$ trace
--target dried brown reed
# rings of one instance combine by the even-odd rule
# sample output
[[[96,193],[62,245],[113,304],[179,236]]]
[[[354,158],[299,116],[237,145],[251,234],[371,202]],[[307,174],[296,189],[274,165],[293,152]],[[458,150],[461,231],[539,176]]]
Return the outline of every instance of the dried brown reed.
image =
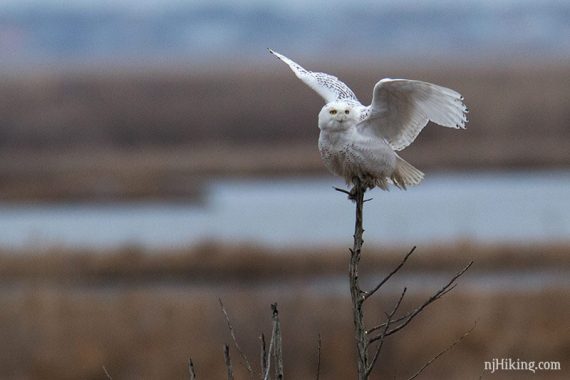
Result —
[[[286,377],[298,379],[314,378],[318,359],[316,348],[319,332],[322,336],[320,379],[345,379],[354,376],[353,336],[349,297],[345,279],[346,253],[344,249],[302,250],[271,250],[250,246],[236,247],[205,243],[196,247],[157,253],[132,247],[106,253],[57,248],[22,251],[4,251],[0,256],[0,367],[4,379],[104,379],[103,365],[115,379],[162,378],[188,378],[187,359],[192,356],[198,378],[223,378],[226,373],[222,352],[223,344],[231,342],[216,300],[221,296],[230,313],[240,344],[250,358],[258,357],[260,331],[271,333],[270,303],[279,300]],[[484,361],[502,357],[525,360],[556,360],[562,362],[562,371],[536,374],[504,371],[491,376],[497,379],[565,379],[568,375],[567,353],[570,348],[567,320],[570,309],[568,289],[559,285],[516,288],[502,288],[485,283],[485,274],[496,273],[500,277],[527,271],[554,270],[568,273],[568,245],[522,246],[477,246],[465,243],[451,246],[419,248],[414,259],[408,263],[404,283],[398,282],[378,300],[371,299],[369,316],[382,315],[392,307],[404,285],[409,287],[402,310],[421,302],[449,278],[437,275],[463,264],[466,256],[476,260],[471,276],[482,276],[483,287],[469,285],[473,281],[464,279],[453,292],[412,323],[399,339],[386,341],[382,367],[372,378],[408,377],[436,352],[442,350],[477,321],[477,329],[442,360],[429,367],[423,379],[460,378],[477,379],[482,372]],[[387,270],[401,259],[401,249],[370,249],[361,266],[367,276]],[[247,374],[232,355],[235,379],[246,378]],[[381,321],[369,320],[370,326]]]
[[[295,80],[286,70],[265,69],[211,74],[171,72],[127,73],[48,73],[27,77],[4,77],[0,92],[0,200],[122,199],[127,198],[186,198],[199,196],[199,183],[212,175],[265,175],[311,173],[325,173],[315,148],[317,138],[316,115],[322,105],[321,99]],[[425,168],[567,167],[570,163],[568,150],[570,114],[566,101],[570,80],[570,65],[541,65],[448,68],[431,66],[422,69],[400,66],[365,67],[351,70],[322,67],[337,74],[350,84],[365,104],[370,100],[372,83],[384,76],[418,78],[458,89],[471,109],[468,129],[457,134],[438,128],[428,128],[418,137],[421,142],[403,152],[405,158]],[[274,88],[280,89],[278,98],[272,94]]]
[[[236,281],[253,282],[284,278],[299,278],[311,276],[344,274],[346,270],[346,251],[342,248],[310,248],[272,249],[254,245],[227,245],[210,242],[205,242],[188,248],[154,250],[131,246],[108,251],[56,247],[31,248],[0,251],[0,283],[26,279],[73,283],[94,281],[139,282],[167,279],[186,282],[217,281]],[[570,264],[567,258],[570,249],[567,243],[511,245],[483,245],[460,242],[459,243],[421,247],[406,265],[408,272],[430,272],[453,271],[464,264],[467,258],[472,258],[476,263],[472,271],[561,269],[568,271]],[[398,264],[406,248],[390,247],[369,247],[362,263],[368,273],[386,270]]]

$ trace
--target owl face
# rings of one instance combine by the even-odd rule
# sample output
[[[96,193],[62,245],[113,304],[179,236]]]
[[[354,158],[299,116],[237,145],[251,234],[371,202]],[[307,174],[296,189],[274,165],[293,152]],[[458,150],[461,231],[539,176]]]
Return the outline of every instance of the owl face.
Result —
[[[345,129],[353,125],[358,120],[357,111],[352,105],[346,102],[339,101],[326,104],[319,113],[319,129]]]

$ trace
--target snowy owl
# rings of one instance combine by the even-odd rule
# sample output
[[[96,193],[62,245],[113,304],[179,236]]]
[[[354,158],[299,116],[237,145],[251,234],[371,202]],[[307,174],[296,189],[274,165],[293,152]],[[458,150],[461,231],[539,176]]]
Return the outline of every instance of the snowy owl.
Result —
[[[361,104],[351,89],[337,78],[328,74],[308,71],[290,59],[270,49],[269,52],[288,65],[298,78],[324,98],[326,104],[318,114],[318,127],[320,131],[318,145],[321,157],[325,165],[332,173],[345,179],[348,185],[353,184],[356,178],[368,188],[378,187],[386,191],[390,182],[401,189],[418,184],[423,178],[424,174],[399,156],[395,151],[399,151],[411,144],[429,121],[448,128],[464,129],[467,122],[466,115],[468,111],[460,94],[453,90],[422,81],[401,79],[382,79],[374,86],[372,103],[369,107]]]

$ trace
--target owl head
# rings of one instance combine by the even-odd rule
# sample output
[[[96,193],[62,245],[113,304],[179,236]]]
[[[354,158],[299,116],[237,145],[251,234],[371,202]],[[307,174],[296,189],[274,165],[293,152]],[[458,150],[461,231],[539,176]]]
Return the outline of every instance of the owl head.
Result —
[[[354,125],[358,120],[357,110],[351,103],[343,101],[335,101],[327,104],[322,108],[319,114],[319,129],[345,129]]]

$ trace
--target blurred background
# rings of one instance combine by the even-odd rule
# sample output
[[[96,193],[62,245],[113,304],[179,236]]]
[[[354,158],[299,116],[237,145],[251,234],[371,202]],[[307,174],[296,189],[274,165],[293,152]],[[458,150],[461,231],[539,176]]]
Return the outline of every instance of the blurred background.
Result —
[[[467,131],[428,126],[401,156],[427,174],[421,186],[405,191],[372,191],[365,210],[365,244],[362,279],[367,285],[389,271],[414,244],[419,247],[405,270],[367,310],[371,326],[389,310],[404,286],[408,286],[408,309],[425,299],[471,259],[475,264],[456,289],[390,341],[373,378],[406,378],[478,321],[473,333],[423,374],[425,379],[567,379],[569,375],[570,329],[570,2],[557,0],[381,1],[159,0],[2,0],[0,8],[0,371],[5,379],[105,379],[104,367],[117,379],[188,379],[187,360],[191,355],[200,379],[224,378],[222,344],[231,342],[216,299],[223,298],[248,357],[258,358],[258,334],[271,332],[271,302],[280,303],[286,376],[296,379],[316,377],[318,333],[322,335],[321,379],[353,379],[355,366],[348,282],[345,275],[353,230],[353,205],[331,187],[344,184],[327,173],[319,158],[317,115],[324,102],[265,49],[272,48],[312,70],[333,73],[349,85],[365,105],[370,103],[373,85],[383,77],[421,79],[462,92],[470,111]],[[485,360],[561,361],[562,371],[538,372],[512,371],[484,372]]]

